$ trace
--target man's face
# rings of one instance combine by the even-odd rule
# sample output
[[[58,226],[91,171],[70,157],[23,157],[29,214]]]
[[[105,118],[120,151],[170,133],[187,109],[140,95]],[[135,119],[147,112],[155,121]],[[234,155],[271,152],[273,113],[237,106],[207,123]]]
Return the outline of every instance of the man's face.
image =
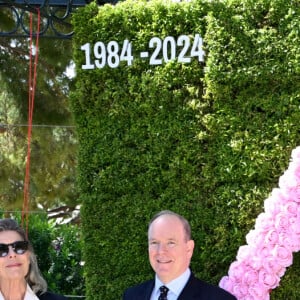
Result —
[[[161,281],[166,284],[181,275],[189,266],[194,247],[194,241],[192,240],[187,241],[185,235],[183,225],[177,217],[172,215],[164,215],[159,217],[150,225],[148,233],[148,247],[150,264]]]

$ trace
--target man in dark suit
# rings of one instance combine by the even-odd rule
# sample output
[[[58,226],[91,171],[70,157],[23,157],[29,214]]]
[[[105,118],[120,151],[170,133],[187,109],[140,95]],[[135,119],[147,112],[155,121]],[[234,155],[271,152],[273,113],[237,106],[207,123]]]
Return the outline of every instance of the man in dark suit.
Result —
[[[234,296],[219,287],[209,284],[196,278],[191,271],[189,267],[194,248],[194,242],[191,238],[191,231],[190,226],[187,220],[181,216],[171,211],[162,211],[153,217],[149,224],[148,233],[148,248],[150,264],[155,272],[155,279],[147,281],[136,286],[128,288],[124,293],[123,300],[237,300]]]

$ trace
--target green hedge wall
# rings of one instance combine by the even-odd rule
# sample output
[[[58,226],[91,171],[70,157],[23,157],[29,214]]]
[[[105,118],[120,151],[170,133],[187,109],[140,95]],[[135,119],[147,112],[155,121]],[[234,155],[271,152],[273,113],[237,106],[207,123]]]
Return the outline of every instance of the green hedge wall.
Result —
[[[77,76],[71,99],[80,144],[79,151],[78,182],[82,206],[82,218],[87,299],[120,299],[125,288],[153,277],[147,255],[147,224],[152,215],[162,209],[170,209],[182,214],[191,222],[196,247],[191,268],[202,279],[217,284],[235,258],[238,247],[245,243],[245,236],[254,224],[256,217],[263,209],[263,201],[277,184],[280,175],[287,168],[291,150],[299,144],[300,65],[299,34],[300,26],[298,1],[268,0],[221,1],[196,1],[176,3],[161,1],[125,1],[114,6],[106,5],[99,7],[93,3],[79,10],[73,17],[75,35],[73,39]],[[200,62],[194,57],[190,63],[169,62],[150,67],[148,60],[139,58],[139,53],[147,49],[150,38],[186,35],[192,40],[196,33],[204,38],[205,62]],[[101,41],[106,46],[114,39],[120,46],[127,39],[132,42],[134,59],[130,67],[123,61],[115,68],[105,67],[87,70],[80,67],[86,64],[85,52],[81,47],[89,42],[92,46],[91,57],[95,43]],[[299,268],[291,267],[283,279],[280,287],[272,293],[272,299],[297,299]],[[295,265],[299,264],[299,257],[295,256]]]

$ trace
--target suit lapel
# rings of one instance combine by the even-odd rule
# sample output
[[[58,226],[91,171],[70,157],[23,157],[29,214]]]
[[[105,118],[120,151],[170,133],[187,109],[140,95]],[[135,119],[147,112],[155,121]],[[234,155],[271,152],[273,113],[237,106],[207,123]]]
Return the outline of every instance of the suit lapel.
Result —
[[[199,300],[199,283],[197,283],[196,279],[193,274],[192,272],[188,281],[178,298],[178,300],[190,300],[195,299]]]
[[[155,280],[150,280],[146,286],[144,290],[144,294],[141,299],[150,300],[150,298],[152,294],[153,288],[154,290]]]

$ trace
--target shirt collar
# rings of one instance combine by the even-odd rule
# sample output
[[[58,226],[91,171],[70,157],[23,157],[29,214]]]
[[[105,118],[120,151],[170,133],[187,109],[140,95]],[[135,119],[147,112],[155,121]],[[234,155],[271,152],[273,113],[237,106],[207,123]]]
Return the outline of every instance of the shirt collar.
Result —
[[[27,288],[26,293],[24,299],[25,300],[38,300],[38,298],[34,292],[32,290],[28,284],[27,283]]]
[[[173,293],[178,297],[182,291],[188,280],[190,276],[191,272],[189,268],[186,271],[178,277],[167,284],[162,283],[160,279],[159,279],[157,275],[155,277],[155,286],[154,290],[157,295],[159,295],[159,288],[163,285],[164,285],[169,288],[169,290]]]

